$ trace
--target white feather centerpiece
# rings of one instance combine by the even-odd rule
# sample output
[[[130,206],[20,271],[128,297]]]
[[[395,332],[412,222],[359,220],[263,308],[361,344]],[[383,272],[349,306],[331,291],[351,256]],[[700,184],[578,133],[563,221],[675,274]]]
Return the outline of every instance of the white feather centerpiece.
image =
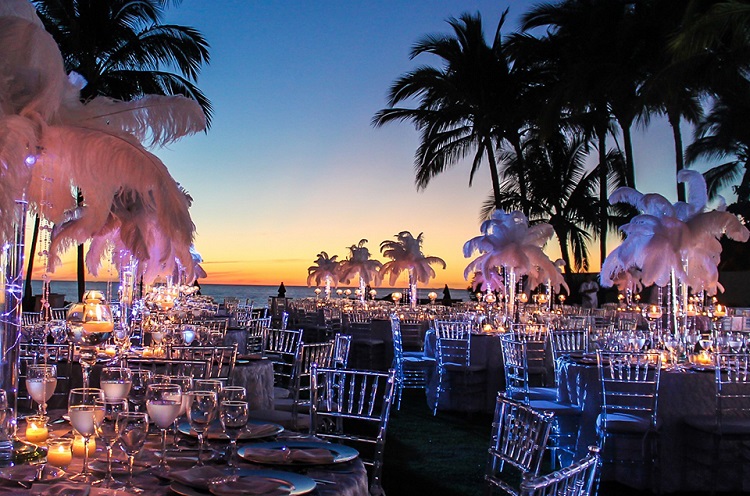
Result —
[[[537,224],[530,226],[525,215],[520,210],[507,213],[501,210],[495,210],[490,218],[482,223],[480,227],[482,235],[471,239],[464,244],[463,251],[465,257],[469,259],[475,252],[480,254],[468,264],[463,274],[467,280],[472,273],[481,273],[482,282],[489,282],[493,288],[504,288],[504,283],[500,275],[501,268],[514,273],[516,277],[528,276],[529,288],[535,288],[541,284],[549,284],[557,289],[564,288],[569,291],[560,269],[560,260],[553,263],[543,251],[544,246],[554,233],[552,226],[546,223]]]
[[[750,232],[735,215],[723,210],[723,202],[719,209],[705,210],[708,198],[704,177],[696,171],[682,170],[677,176],[678,181],[688,185],[688,201],[672,204],[663,196],[656,194],[642,194],[631,188],[619,188],[610,197],[610,204],[621,202],[635,206],[641,213],[620,228],[626,236],[621,245],[613,250],[602,265],[601,276],[602,285],[611,286],[617,281],[632,280],[634,275],[645,285],[667,286],[673,273],[676,278],[692,287],[694,291],[705,291],[710,295],[723,290],[718,280],[718,265],[722,248],[719,240],[722,235],[743,243],[750,238]]]
[[[50,270],[59,262],[59,255],[67,248],[90,240],[93,244],[87,256],[87,267],[95,275],[106,252],[107,243],[129,251],[140,261],[139,270],[148,284],[158,275],[172,273],[177,261],[193,270],[189,250],[195,229],[188,211],[191,200],[173,179],[164,164],[143,146],[163,145],[206,128],[205,116],[197,103],[184,97],[147,96],[136,101],[122,102],[100,96],[82,104],[79,94],[85,82],[77,75],[66,76],[61,55],[54,41],[35,16],[31,19],[25,0],[5,0],[6,4],[0,9],[0,152],[2,183],[0,187],[0,241],[9,241],[13,231],[12,214],[17,199],[26,198],[32,209],[56,225],[50,249]],[[71,190],[80,189],[84,203],[79,207]],[[24,157],[36,155],[36,165],[30,168],[24,164]]]
[[[380,268],[380,276],[381,280],[389,275],[389,285],[393,286],[402,272],[407,271],[409,276],[410,302],[412,308],[418,304],[417,287],[417,282],[427,283],[437,275],[432,267],[433,264],[442,265],[443,270],[447,266],[443,259],[433,256],[425,256],[422,251],[422,246],[424,233],[420,233],[416,238],[408,231],[402,231],[395,236],[396,240],[385,240],[381,242],[380,247],[382,255],[391,259]]]
[[[308,267],[307,285],[310,286],[313,279],[315,280],[317,286],[320,286],[322,281],[325,287],[325,296],[327,300],[330,299],[331,289],[332,286],[338,286],[340,274],[340,263],[337,259],[337,255],[330,257],[325,251],[321,251],[317,256],[316,260],[314,261],[315,265]]]
[[[369,241],[366,239],[361,239],[357,245],[353,245],[348,248],[350,253],[348,258],[340,262],[339,271],[340,275],[339,279],[345,283],[348,284],[352,278],[359,275],[360,300],[364,301],[367,297],[365,289],[368,285],[377,285],[380,281],[380,276],[379,271],[382,266],[381,262],[370,258],[370,254],[369,249],[364,245]]]

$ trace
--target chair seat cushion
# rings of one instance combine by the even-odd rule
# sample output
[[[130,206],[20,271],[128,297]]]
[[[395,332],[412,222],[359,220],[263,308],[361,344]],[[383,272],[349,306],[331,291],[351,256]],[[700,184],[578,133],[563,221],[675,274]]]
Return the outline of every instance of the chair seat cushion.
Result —
[[[718,417],[714,415],[694,415],[685,417],[684,422],[691,427],[699,430],[713,434],[745,435],[750,435],[750,418],[731,417],[723,416],[720,427],[718,423]]]
[[[435,361],[435,357],[429,357],[424,354],[424,352],[416,351],[405,351],[404,350],[403,355],[406,360],[407,357],[420,359],[424,360]]]
[[[380,346],[385,344],[383,340],[367,338],[353,338],[351,342],[352,346]]]
[[[531,401],[537,400],[546,401],[556,401],[557,397],[557,392],[556,388],[534,387],[530,387],[528,394],[524,394],[523,392],[517,391],[510,395],[511,399],[523,401],[527,398]]]
[[[471,373],[475,373],[480,372],[486,370],[486,367],[482,365],[469,365],[469,367],[464,367],[463,365],[450,363],[445,363],[444,366],[446,370],[453,372],[463,372],[466,370]]]
[[[291,412],[275,410],[251,410],[248,414],[249,419],[260,420],[279,424],[288,429],[296,429],[301,431],[309,428],[310,422],[310,415],[300,413],[297,416],[296,426],[295,427]]]
[[[555,401],[541,400],[531,400],[528,405],[533,409],[539,411],[545,411],[554,413],[556,415],[576,416],[581,414],[582,412],[581,408],[575,405],[568,404]]]
[[[645,415],[618,413],[607,413],[606,432],[611,433],[634,434],[645,433],[651,430],[651,419]],[[602,413],[597,418],[597,428],[601,429],[603,425]],[[656,428],[658,431],[660,424],[657,418]]]
[[[427,357],[418,357],[404,356],[403,361],[404,365],[417,365],[421,364],[430,365],[435,365],[435,359]]]

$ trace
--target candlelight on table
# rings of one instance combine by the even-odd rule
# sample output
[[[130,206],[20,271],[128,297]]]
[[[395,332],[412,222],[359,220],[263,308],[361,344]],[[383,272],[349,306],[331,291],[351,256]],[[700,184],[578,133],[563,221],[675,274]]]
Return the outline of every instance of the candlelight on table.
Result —
[[[27,425],[25,433],[27,441],[34,444],[44,443],[49,438],[49,432],[47,426],[47,422],[48,418],[43,416],[30,416],[26,418]]]
[[[73,440],[61,438],[50,440],[48,444],[47,462],[51,465],[65,469],[72,461],[72,454],[71,449]]]
[[[73,455],[77,457],[84,457],[85,441],[83,436],[76,434],[72,447]],[[95,437],[90,437],[88,444],[88,453],[89,457],[93,456],[96,450],[96,446]]]

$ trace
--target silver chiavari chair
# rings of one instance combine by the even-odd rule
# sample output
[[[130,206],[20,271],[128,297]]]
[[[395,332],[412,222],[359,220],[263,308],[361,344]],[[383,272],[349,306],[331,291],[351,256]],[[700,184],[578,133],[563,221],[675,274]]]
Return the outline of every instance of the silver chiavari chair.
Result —
[[[396,407],[400,410],[403,389],[426,389],[428,380],[428,372],[434,368],[435,364],[435,359],[431,357],[427,357],[423,352],[404,352],[400,318],[397,314],[393,313],[390,317],[394,348],[393,367],[396,371]]]
[[[481,382],[476,380],[474,376],[485,372],[486,368],[482,365],[476,365],[471,363],[471,335],[474,325],[471,320],[443,320],[435,319],[435,325],[438,385],[436,389],[436,397],[432,415],[436,415],[441,394],[450,391],[455,391],[465,399],[471,398],[482,391],[484,386]],[[464,400],[462,404],[468,404]]]
[[[252,319],[248,319],[245,324],[246,340],[246,353],[263,353],[263,343],[266,332],[271,326],[271,317]]]
[[[369,489],[371,495],[384,495],[381,483],[386,435],[395,387],[395,370],[390,369],[387,373],[346,369],[320,368],[313,366],[311,373],[311,388],[312,394],[310,414],[310,433],[324,439],[353,446],[360,451],[361,457],[369,469]]]
[[[347,368],[351,346],[351,336],[339,333],[334,335],[334,352],[333,363],[335,368]]]
[[[294,362],[297,355],[302,338],[302,330],[287,330],[268,328],[265,332],[263,343],[263,355],[267,357],[271,360],[274,366],[274,385],[279,388],[289,388]]]
[[[533,477],[538,474],[548,440],[553,418],[551,414],[538,412],[524,404],[510,399],[502,393],[498,395],[492,427],[485,474],[486,491],[488,495],[499,489],[512,496],[519,496],[519,488],[510,484],[509,472]]]
[[[599,447],[590,445],[588,455],[584,458],[551,474],[535,477],[529,477],[525,475],[521,483],[521,496],[591,496],[595,490],[595,484],[599,462]]]
[[[170,358],[175,358],[185,360],[190,360],[207,362],[210,366],[206,378],[221,379],[226,385],[230,379],[236,363],[237,355],[237,344],[235,343],[229,346],[175,346],[171,348],[172,354]]]

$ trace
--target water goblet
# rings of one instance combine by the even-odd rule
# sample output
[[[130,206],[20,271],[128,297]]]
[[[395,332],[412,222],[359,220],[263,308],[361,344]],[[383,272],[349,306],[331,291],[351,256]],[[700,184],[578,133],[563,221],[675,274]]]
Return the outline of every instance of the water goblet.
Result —
[[[237,452],[237,440],[241,432],[246,426],[248,422],[248,405],[247,401],[238,401],[226,400],[221,402],[219,412],[220,421],[225,432],[230,438],[231,447],[228,464],[234,471],[237,467],[235,460]]]
[[[130,340],[133,328],[121,319],[114,327],[113,332],[113,339],[117,347],[120,358],[124,361],[125,360],[125,356],[128,352],[130,348],[131,342]]]
[[[701,349],[707,351],[707,352],[711,351],[712,347],[714,344],[714,342],[711,336],[711,334],[701,334],[700,339],[699,337],[698,344],[700,345]]]
[[[122,485],[112,477],[112,455],[113,447],[119,436],[117,425],[117,419],[119,414],[128,411],[128,402],[125,397],[117,398],[106,397],[101,403],[104,409],[104,414],[103,419],[96,428],[96,433],[97,437],[103,440],[105,444],[107,458],[106,459],[107,468],[105,476],[103,480],[99,481],[104,487],[110,488]]]
[[[104,391],[105,395],[108,399],[127,399],[131,389],[133,381],[133,374],[130,368],[124,367],[106,367],[102,369],[100,377],[100,388]]]
[[[193,389],[196,391],[212,391],[216,394],[218,399],[223,389],[223,384],[221,380],[215,379],[194,379]]]
[[[146,396],[146,405],[149,417],[160,430],[162,439],[162,449],[161,458],[157,470],[163,473],[169,473],[169,468],[166,457],[166,444],[167,430],[173,423],[179,414],[180,409],[182,405],[182,390],[180,386],[176,384],[149,384]]]
[[[65,320],[50,320],[48,324],[49,333],[52,337],[55,344],[60,344],[64,343],[68,336],[67,326]]]
[[[140,411],[145,406],[147,386],[151,381],[152,375],[153,375],[151,371],[146,369],[137,369],[132,370],[131,385],[129,396],[131,403],[133,403],[135,411]]]
[[[54,393],[57,385],[57,369],[55,364],[38,364],[36,365],[28,365],[27,370],[26,384],[27,390],[32,399],[38,403],[39,415],[46,416],[47,407],[47,403]]]
[[[727,343],[732,353],[739,353],[743,346],[743,337],[742,333],[738,332],[733,332],[728,335],[727,339]]]
[[[208,429],[210,424],[215,417],[217,408],[217,393],[213,391],[192,391],[188,393],[189,398],[187,406],[186,413],[190,426],[197,434],[199,442],[199,451],[196,466],[203,466],[202,454],[204,449],[204,434]]]
[[[242,386],[227,386],[223,387],[219,395],[220,401],[246,401],[247,397],[246,388]]]
[[[93,388],[76,388],[69,391],[68,412],[70,418],[70,422],[73,428],[80,433],[84,440],[84,458],[82,472],[70,478],[73,480],[90,483],[92,476],[88,466],[88,448],[90,439],[96,432],[97,427],[102,421],[105,415],[104,402],[105,398],[104,393],[101,389]]]
[[[174,431],[174,445],[177,446],[178,442],[178,429],[177,427],[178,419],[186,414],[187,405],[189,400],[188,392],[192,390],[193,377],[187,375],[178,375],[171,378],[171,384],[176,384],[180,386],[183,393],[181,407],[178,416],[173,425]]]
[[[135,493],[142,493],[143,489],[136,487],[133,483],[133,470],[135,457],[142,448],[147,437],[149,426],[148,417],[145,412],[122,412],[117,415],[116,426],[121,447],[128,457],[128,480],[125,487],[128,492]]]

